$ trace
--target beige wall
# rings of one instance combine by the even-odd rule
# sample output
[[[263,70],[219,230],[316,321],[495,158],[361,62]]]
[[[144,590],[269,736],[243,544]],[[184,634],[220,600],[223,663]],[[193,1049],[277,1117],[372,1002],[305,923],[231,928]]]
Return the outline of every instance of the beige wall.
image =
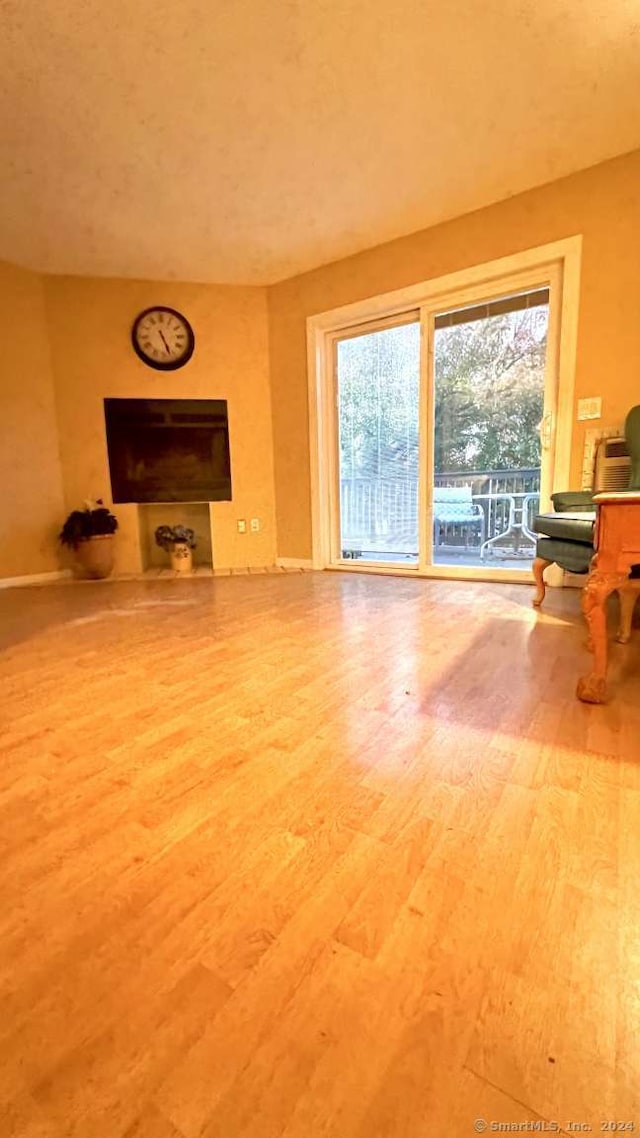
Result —
[[[618,425],[631,405],[640,402],[640,150],[628,155],[452,221],[376,248],[277,285],[269,290],[270,348],[278,543],[280,557],[311,557],[311,533],[305,317],[352,302],[576,234],[584,235],[576,382],[576,396],[603,395],[603,424]],[[576,423],[572,451],[572,485],[579,486],[584,426]]]
[[[110,504],[110,490],[103,410],[104,397],[177,398],[227,398],[228,402],[233,491],[233,502],[214,503],[214,560],[217,567],[269,565],[275,558],[274,500],[266,293],[260,288],[50,277],[44,282],[52,352],[66,508],[76,508],[86,497],[101,497]],[[132,349],[129,330],[137,313],[155,303],[166,304],[183,312],[191,322],[196,336],[196,352],[184,369],[165,374],[144,366]],[[114,509],[120,523],[116,571],[138,571],[141,567],[136,505],[117,505]],[[260,517],[262,528],[260,534],[237,534],[236,518]]]
[[[42,279],[37,275],[0,262],[0,309],[2,313],[2,337],[0,359],[0,578],[37,574],[59,570],[56,536],[64,519],[61,474],[55,418],[51,365],[45,318]]]
[[[477,212],[276,285],[270,289],[54,277],[46,278],[0,263],[0,287],[5,323],[1,368],[0,525],[4,541],[0,543],[0,578],[58,569],[55,535],[66,512],[91,496],[110,497],[103,415],[104,396],[226,398],[229,403],[234,502],[214,504],[214,559],[217,566],[269,565],[276,551],[273,455],[279,556],[310,558],[311,536],[305,323],[306,316],[578,233],[584,235],[576,383],[576,396],[603,395],[603,425],[619,424],[630,406],[640,401],[640,155],[639,151]],[[185,369],[166,374],[145,367],[132,351],[129,336],[134,315],[153,303],[166,303],[185,312],[196,330],[196,353]],[[136,506],[116,506],[121,526],[117,569],[131,572],[141,567]],[[573,440],[572,485],[579,484],[584,427],[576,423]],[[262,533],[238,535],[235,523],[237,518],[260,517]]]

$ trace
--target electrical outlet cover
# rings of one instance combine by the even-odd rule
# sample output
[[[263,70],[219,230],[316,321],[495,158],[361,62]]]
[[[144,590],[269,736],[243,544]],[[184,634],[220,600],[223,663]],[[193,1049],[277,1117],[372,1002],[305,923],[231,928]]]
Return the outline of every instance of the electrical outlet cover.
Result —
[[[260,531],[260,520],[257,518],[252,518],[250,522],[250,526],[251,532],[256,533]]]
[[[578,421],[600,419],[602,412],[602,397],[581,398],[578,402]]]

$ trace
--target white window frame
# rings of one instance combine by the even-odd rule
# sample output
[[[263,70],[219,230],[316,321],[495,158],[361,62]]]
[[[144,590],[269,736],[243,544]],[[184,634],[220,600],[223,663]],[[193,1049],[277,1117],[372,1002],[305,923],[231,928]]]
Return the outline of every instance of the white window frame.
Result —
[[[335,561],[335,520],[332,516],[330,490],[336,467],[334,361],[335,341],[368,325],[371,331],[379,324],[419,311],[423,341],[420,423],[427,444],[421,447],[420,480],[420,516],[429,518],[432,492],[428,479],[433,444],[432,431],[433,368],[432,363],[434,314],[449,307],[454,308],[485,298],[491,291],[507,292],[549,284],[551,294],[547,368],[547,405],[553,405],[548,385],[554,383],[552,434],[552,472],[549,486],[542,488],[544,496],[569,486],[572,444],[582,237],[578,235],[309,317],[307,331],[310,459],[313,554],[313,568],[401,575],[529,582],[532,576],[522,570],[426,565],[430,556],[431,526],[422,526],[420,557],[418,568],[360,561],[355,565]],[[563,578],[559,570],[551,583],[560,584]]]

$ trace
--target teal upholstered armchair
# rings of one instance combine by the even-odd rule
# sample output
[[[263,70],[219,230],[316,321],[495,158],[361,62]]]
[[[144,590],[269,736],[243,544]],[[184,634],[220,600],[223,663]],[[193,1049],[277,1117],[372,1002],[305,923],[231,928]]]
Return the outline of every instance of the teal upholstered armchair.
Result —
[[[566,571],[578,574],[587,574],[594,551],[595,506],[591,491],[559,493],[552,495],[554,513],[536,515],[533,522],[533,529],[538,535],[533,571],[536,583],[536,592],[533,603],[538,608],[545,596],[544,570],[554,562]],[[640,404],[629,412],[625,425],[625,436],[632,463],[630,489],[640,490]],[[633,570],[633,576],[640,576],[640,565]]]
[[[576,574],[587,574],[594,552],[593,540],[596,514],[592,491],[555,493],[552,498],[555,513],[537,515],[533,522],[533,530],[538,536],[533,571],[536,584],[536,592],[533,603],[538,608],[544,599],[546,590],[543,573],[550,564],[558,564],[563,570]]]
[[[640,490],[640,405],[633,408],[628,414],[625,425],[625,435],[632,463],[630,485],[629,489],[636,490]]]

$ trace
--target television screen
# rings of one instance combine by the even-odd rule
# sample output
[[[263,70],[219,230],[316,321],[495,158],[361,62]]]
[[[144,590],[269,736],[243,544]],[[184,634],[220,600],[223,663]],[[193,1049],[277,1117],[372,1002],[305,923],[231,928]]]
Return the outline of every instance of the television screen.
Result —
[[[226,400],[169,400],[105,399],[105,418],[113,503],[182,502],[232,500],[227,405]]]

